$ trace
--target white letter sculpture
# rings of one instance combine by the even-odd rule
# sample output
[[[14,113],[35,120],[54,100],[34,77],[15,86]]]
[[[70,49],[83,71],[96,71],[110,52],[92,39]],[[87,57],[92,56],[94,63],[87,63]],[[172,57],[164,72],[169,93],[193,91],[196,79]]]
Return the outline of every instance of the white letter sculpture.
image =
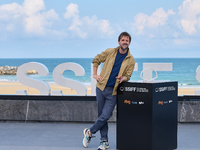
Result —
[[[198,68],[196,70],[196,78],[199,83],[200,81],[200,66],[198,66]],[[194,93],[195,91],[195,95],[200,95],[200,90],[195,90]]]
[[[81,65],[74,63],[63,63],[57,66],[56,67],[53,72],[53,78],[55,82],[56,83],[62,86],[70,88],[75,90],[76,91],[78,96],[85,96],[87,91],[86,87],[85,86],[85,85],[80,82],[70,79],[63,77],[62,73],[66,70],[70,70],[74,72],[75,74],[75,76],[83,76],[85,75],[85,71],[83,67]],[[53,91],[52,92],[53,94]]]
[[[152,68],[152,70],[150,69],[145,70],[143,73],[143,78],[147,80],[151,80],[152,78],[152,72],[153,70],[158,71],[172,71],[172,63],[143,63],[143,69],[148,68]]]
[[[44,65],[40,63],[36,62],[28,62],[30,63],[26,63],[18,67],[17,74],[17,80],[21,83],[26,86],[32,87],[38,89],[40,91],[40,95],[50,95],[50,88],[48,84],[46,82],[38,80],[32,78],[27,76],[26,71],[30,69],[36,70],[40,76],[46,76],[50,73],[49,72],[48,68]],[[27,91],[26,90],[22,91],[21,90],[17,90],[16,93],[18,95],[26,95]]]

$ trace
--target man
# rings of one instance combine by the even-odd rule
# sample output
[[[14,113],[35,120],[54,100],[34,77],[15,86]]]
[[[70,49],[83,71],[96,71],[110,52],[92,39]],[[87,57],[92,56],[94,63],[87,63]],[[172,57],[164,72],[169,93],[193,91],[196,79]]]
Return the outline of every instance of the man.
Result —
[[[131,41],[131,37],[127,32],[123,32],[119,35],[118,40],[118,44],[120,45],[116,48],[111,48],[107,49],[100,54],[97,55],[93,60],[93,77],[97,80],[96,89],[96,95],[98,111],[98,118],[91,128],[89,129],[85,129],[83,132],[84,135],[83,144],[84,147],[88,147],[88,146],[93,134],[100,130],[101,138],[100,146],[96,149],[100,150],[104,150],[108,148],[109,148],[108,139],[108,122],[107,124],[108,119],[112,116],[112,113],[116,104],[117,92],[117,88],[119,84],[120,83],[124,81],[128,81],[130,78],[134,69],[135,63],[135,61],[129,50],[129,46]],[[103,62],[104,62],[104,64],[100,75],[97,75],[97,70],[98,66]]]

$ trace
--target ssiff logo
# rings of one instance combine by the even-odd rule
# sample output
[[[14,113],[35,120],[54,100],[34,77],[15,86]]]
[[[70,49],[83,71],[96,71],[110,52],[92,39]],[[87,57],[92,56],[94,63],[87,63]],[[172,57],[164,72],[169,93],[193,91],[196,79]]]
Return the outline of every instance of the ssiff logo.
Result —
[[[126,104],[129,104],[130,106],[131,102],[130,100],[124,100],[125,105]]]
[[[124,91],[124,87],[120,87],[120,91]]]
[[[163,101],[159,101],[158,103],[159,105],[163,105]]]

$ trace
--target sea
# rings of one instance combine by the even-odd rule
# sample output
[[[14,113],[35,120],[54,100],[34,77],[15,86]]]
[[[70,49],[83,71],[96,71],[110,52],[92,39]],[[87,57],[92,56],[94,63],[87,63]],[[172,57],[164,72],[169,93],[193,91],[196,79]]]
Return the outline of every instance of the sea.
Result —
[[[196,78],[196,71],[198,67],[199,65],[200,67],[200,58],[135,58],[135,62],[138,63],[138,71],[134,71],[131,77],[130,82],[141,81],[140,74],[143,69],[143,63],[172,63],[173,68],[172,71],[158,71],[157,73],[158,77],[154,80],[174,81],[178,81],[178,86],[181,87],[200,87],[200,83]],[[31,62],[36,62],[41,63],[47,67],[49,71],[49,75],[45,76],[39,76],[38,74],[34,75],[29,75],[31,79],[32,78],[43,81],[49,83],[55,83],[52,76],[53,70],[54,70],[56,66],[60,65],[60,64],[69,62],[78,64],[83,67],[85,71],[85,75],[83,76],[75,76],[74,72],[70,70],[65,70],[62,75],[66,78],[74,80],[81,82],[86,85],[90,85],[91,81],[91,65],[93,58],[0,58],[0,66],[15,66],[19,67],[23,64]],[[17,81],[17,79],[16,75],[0,75],[0,81],[4,81],[6,82],[13,81]],[[155,73],[153,73],[153,78],[155,75]],[[102,63],[101,68],[103,65]]]

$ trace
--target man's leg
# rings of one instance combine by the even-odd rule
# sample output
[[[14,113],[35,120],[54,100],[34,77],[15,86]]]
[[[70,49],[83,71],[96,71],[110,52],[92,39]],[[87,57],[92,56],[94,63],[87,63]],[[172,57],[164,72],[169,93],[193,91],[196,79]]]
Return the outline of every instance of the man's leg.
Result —
[[[97,101],[98,111],[98,118],[102,113],[102,111],[104,107],[106,101],[106,97],[104,96],[105,92],[101,91],[100,89],[96,88]],[[106,122],[104,126],[100,129],[101,141],[103,136],[105,140],[106,138],[107,140],[107,135],[104,135],[105,132],[106,134],[106,130],[108,133],[108,123]]]
[[[91,133],[93,134],[97,132],[98,130],[102,130],[100,131],[101,135],[101,140],[108,140],[107,134],[108,132],[108,128],[107,121],[112,115],[112,113],[116,104],[116,95],[114,96],[112,96],[113,88],[111,87],[106,87],[104,91],[102,93],[103,97],[105,97],[105,102],[102,109],[102,106],[103,102],[97,102],[101,104],[99,106],[98,104],[98,109],[101,108],[101,109],[97,111],[100,112],[100,115],[94,124],[90,129]],[[97,91],[98,92],[99,88]],[[99,100],[98,98],[97,100]]]
[[[98,117],[101,115],[102,111],[103,108],[106,100],[104,96],[103,97],[103,93],[100,89],[96,88],[96,97],[97,103],[98,113]],[[83,132],[84,136],[83,143],[84,147],[88,147],[90,141],[92,137],[92,134],[94,134],[99,130],[97,127],[97,130],[94,126],[92,130],[91,129],[87,129],[87,127]]]
[[[112,114],[116,104],[116,95],[113,96],[112,93],[113,92],[113,88],[110,87],[109,86],[107,91],[105,91],[105,95],[106,101],[104,105],[104,107],[102,111],[104,114],[107,114],[107,117],[105,118],[109,118],[107,120],[112,116]],[[104,140],[108,141],[108,125],[107,121],[106,122],[102,128],[100,129],[101,139],[103,142]]]
[[[104,95],[104,92],[102,91],[98,88],[96,88],[96,98],[97,102],[98,114],[98,118],[102,113],[102,111],[105,104],[106,99]]]

